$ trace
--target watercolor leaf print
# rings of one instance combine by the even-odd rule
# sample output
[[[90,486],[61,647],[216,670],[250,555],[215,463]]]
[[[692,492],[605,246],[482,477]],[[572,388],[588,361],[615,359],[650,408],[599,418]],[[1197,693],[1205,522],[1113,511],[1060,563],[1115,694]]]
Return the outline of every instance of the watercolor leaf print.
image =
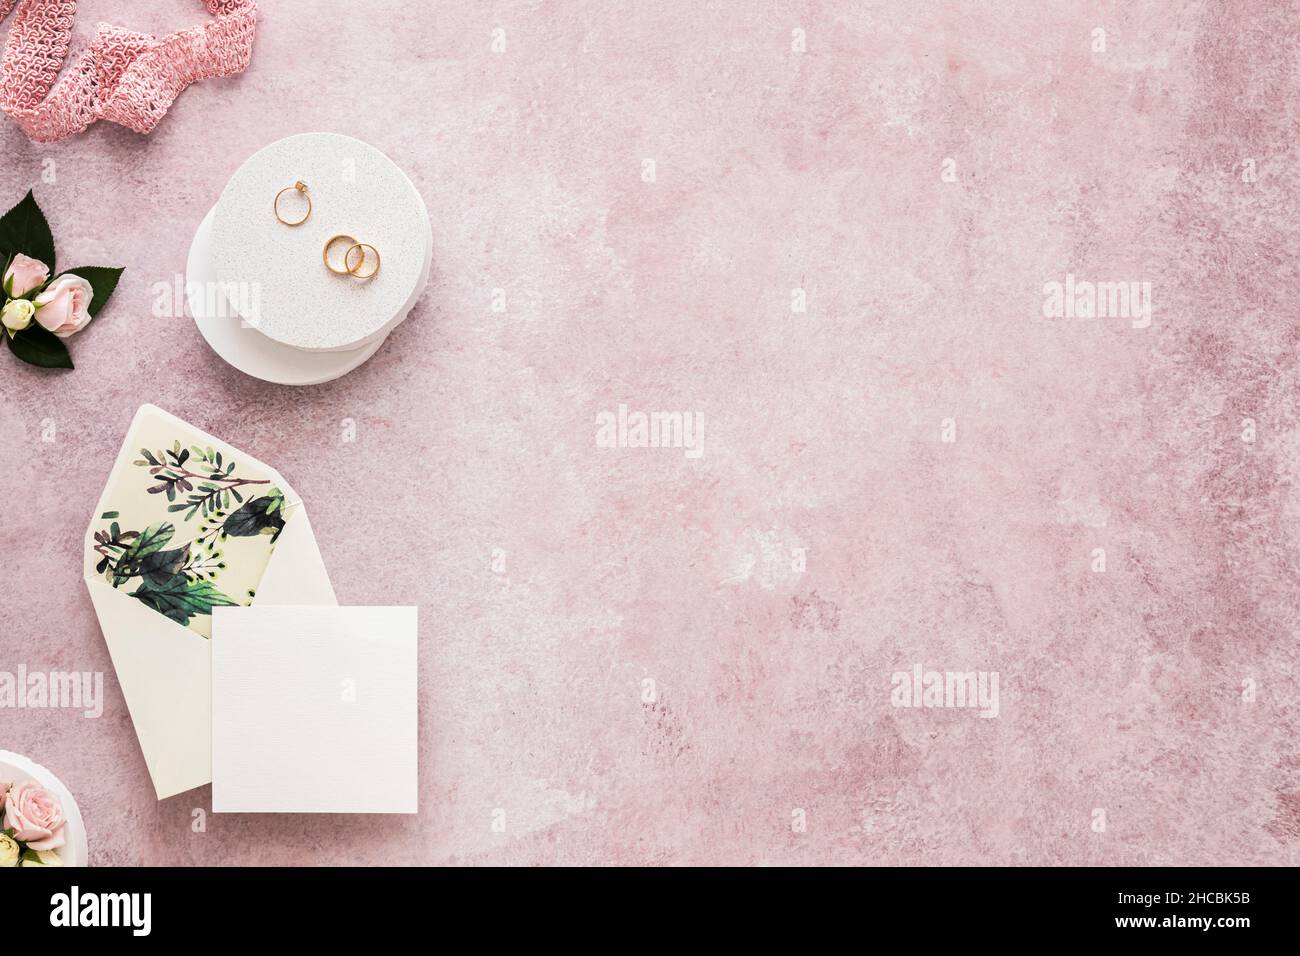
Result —
[[[272,488],[269,495],[252,500],[225,519],[222,528],[224,534],[236,537],[248,537],[264,533],[270,534],[272,544],[276,541],[285,524],[283,513],[283,495],[278,488]]]
[[[129,578],[137,574],[140,561],[158,551],[171,540],[176,529],[169,521],[147,527],[143,533],[127,532],[132,535],[131,544],[124,549],[113,565],[114,579],[113,583],[115,587],[119,586]]]
[[[239,504],[244,503],[244,496],[239,489],[247,486],[269,484],[269,479],[240,478],[233,475],[237,464],[232,460],[224,460],[221,452],[197,446],[183,448],[178,440],[171,448],[155,452],[148,449],[141,449],[141,458],[132,462],[137,466],[147,468],[149,475],[158,482],[147,489],[152,494],[164,494],[169,502],[168,512],[184,512],[183,519],[189,521],[199,514],[206,518],[210,513],[230,509],[232,498]],[[177,501],[182,493],[187,497]]]
[[[217,585],[226,568],[226,542],[230,539],[267,539],[267,555],[285,526],[286,504],[283,491],[271,483],[271,479],[242,476],[235,461],[212,447],[193,445],[186,447],[177,439],[169,447],[141,448],[132,465],[145,470],[147,483],[142,490],[165,501],[166,512],[176,517],[147,525],[143,531],[122,529],[119,511],[104,511],[100,518],[109,524],[94,534],[95,570],[115,588],[134,587],[125,593],[166,617],[207,636],[205,623],[190,624],[196,616],[210,615],[213,607],[241,605]],[[238,585],[240,594],[254,595],[247,582]],[[178,534],[178,527],[193,529]]]
[[[238,606],[236,602],[217,589],[209,580],[190,580],[181,575],[172,575],[165,583],[151,584],[148,580],[142,581],[140,588],[129,595],[180,624],[188,625],[192,616],[210,614],[214,606]]]
[[[180,548],[153,552],[140,561],[136,569],[139,575],[147,583],[154,586],[162,586],[184,570],[190,561],[190,546],[186,545]]]
[[[96,573],[103,574],[115,563],[116,559],[130,547],[130,542],[139,535],[139,532],[121,530],[117,521],[113,521],[109,529],[97,532],[94,536],[95,543],[94,550],[101,557],[96,567]],[[105,517],[111,516],[116,517],[117,512],[106,512]]]

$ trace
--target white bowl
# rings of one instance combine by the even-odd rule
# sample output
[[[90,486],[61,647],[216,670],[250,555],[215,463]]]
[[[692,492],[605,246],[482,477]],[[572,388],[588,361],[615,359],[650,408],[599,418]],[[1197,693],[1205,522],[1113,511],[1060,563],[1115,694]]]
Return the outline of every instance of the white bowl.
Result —
[[[52,772],[27,758],[8,751],[0,750],[0,782],[15,784],[27,780],[32,780],[52,793],[59,799],[67,822],[64,827],[65,845],[57,851],[65,866],[88,866],[89,862],[86,830],[78,807],[70,792]]]

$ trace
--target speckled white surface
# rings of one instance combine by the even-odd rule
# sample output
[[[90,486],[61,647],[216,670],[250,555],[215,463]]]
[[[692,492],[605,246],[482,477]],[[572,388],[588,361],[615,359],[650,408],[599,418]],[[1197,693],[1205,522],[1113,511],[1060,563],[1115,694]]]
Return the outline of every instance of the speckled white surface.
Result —
[[[192,242],[186,268],[186,289],[189,311],[208,346],[227,363],[245,374],[271,383],[297,386],[318,384],[335,379],[353,370],[372,356],[384,343],[385,337],[376,336],[374,341],[350,350],[309,351],[285,345],[268,338],[236,317],[239,305],[222,293],[219,305],[210,301],[207,294],[211,285],[217,283],[211,253],[212,210],[203,219]]]
[[[383,335],[404,318],[426,281],[431,250],[431,232],[426,206],[407,176],[383,153],[357,139],[330,133],[305,133],[278,140],[254,154],[231,177],[216,206],[212,232],[213,264],[219,281],[255,291],[245,299],[257,305],[256,313],[243,316],[271,339],[293,347],[312,350],[348,350]],[[378,276],[365,281],[329,272],[322,261],[322,249],[330,237],[342,233],[378,248],[383,264]],[[313,213],[304,224],[292,228],[276,220],[272,206],[276,192],[298,180],[309,185]],[[281,214],[290,219],[301,215],[298,195],[285,194]],[[340,258],[346,245],[333,249]]]

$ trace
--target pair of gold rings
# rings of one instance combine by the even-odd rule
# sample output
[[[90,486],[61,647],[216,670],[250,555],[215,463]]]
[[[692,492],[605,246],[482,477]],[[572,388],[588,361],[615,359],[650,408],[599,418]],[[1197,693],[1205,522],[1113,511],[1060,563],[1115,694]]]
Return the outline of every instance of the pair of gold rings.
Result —
[[[381,265],[379,252],[374,246],[367,243],[358,242],[354,237],[344,234],[332,236],[325,244],[322,255],[325,266],[332,272],[338,275],[350,275],[358,279],[370,279],[378,273]],[[346,242],[350,243],[343,256],[343,269],[337,268],[330,260],[330,250],[337,242]],[[367,271],[362,270],[373,255],[373,267]],[[353,253],[357,253],[356,262],[353,262]]]
[[[362,280],[373,278],[380,270],[381,262],[379,252],[373,245],[357,241],[355,237],[345,234],[337,234],[327,241],[322,252],[323,263],[333,273],[339,275],[349,275]],[[291,186],[283,188],[276,194],[273,204],[273,210],[278,221],[290,227],[300,226],[310,218],[312,211],[312,204],[308,185],[299,179]],[[279,206],[283,195],[295,191],[300,194],[307,203],[306,213],[298,220],[287,220],[281,213]],[[341,269],[329,260],[331,249],[337,242],[348,242],[348,247],[344,253]],[[373,257],[373,267],[365,272],[366,264]]]

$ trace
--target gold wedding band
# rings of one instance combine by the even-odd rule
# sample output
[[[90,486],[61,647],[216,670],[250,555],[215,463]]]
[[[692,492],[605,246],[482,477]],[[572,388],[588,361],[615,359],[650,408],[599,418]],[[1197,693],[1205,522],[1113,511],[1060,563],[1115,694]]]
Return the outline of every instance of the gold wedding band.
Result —
[[[289,187],[285,187],[276,194],[273,207],[276,218],[282,223],[292,227],[300,225],[310,218],[312,210],[312,203],[308,191],[308,186],[303,181],[299,180]],[[294,221],[287,220],[280,213],[278,207],[279,202],[284,193],[297,190],[307,201],[307,212],[301,219]]]
[[[347,267],[347,253],[345,253],[344,264],[344,268],[340,269],[333,266],[330,261],[329,256],[330,250],[335,243],[341,241],[345,241],[351,244],[348,251],[357,245],[356,239],[350,235],[340,234],[330,238],[325,245],[322,253],[324,263],[329,270],[338,275],[347,275],[352,274]]]
[[[368,279],[374,277],[380,269],[381,263],[380,256],[377,249],[369,243],[355,243],[345,252],[344,261],[348,273],[359,279]],[[366,273],[358,271],[365,263],[368,258],[366,250],[370,250],[374,255],[374,268]],[[360,257],[355,266],[351,264],[351,255],[354,250],[360,252]]]
[[[355,237],[347,234],[337,234],[329,239],[324,246],[322,254],[323,262],[330,271],[337,275],[350,275],[355,278],[364,280],[372,278],[378,273],[381,264],[379,251],[371,244],[358,242]],[[350,244],[344,253],[343,268],[337,268],[330,262],[330,251],[337,242],[345,242]],[[369,257],[366,250],[374,255],[374,267],[368,272],[360,272]],[[360,257],[354,264],[351,257],[354,251],[359,253]]]

